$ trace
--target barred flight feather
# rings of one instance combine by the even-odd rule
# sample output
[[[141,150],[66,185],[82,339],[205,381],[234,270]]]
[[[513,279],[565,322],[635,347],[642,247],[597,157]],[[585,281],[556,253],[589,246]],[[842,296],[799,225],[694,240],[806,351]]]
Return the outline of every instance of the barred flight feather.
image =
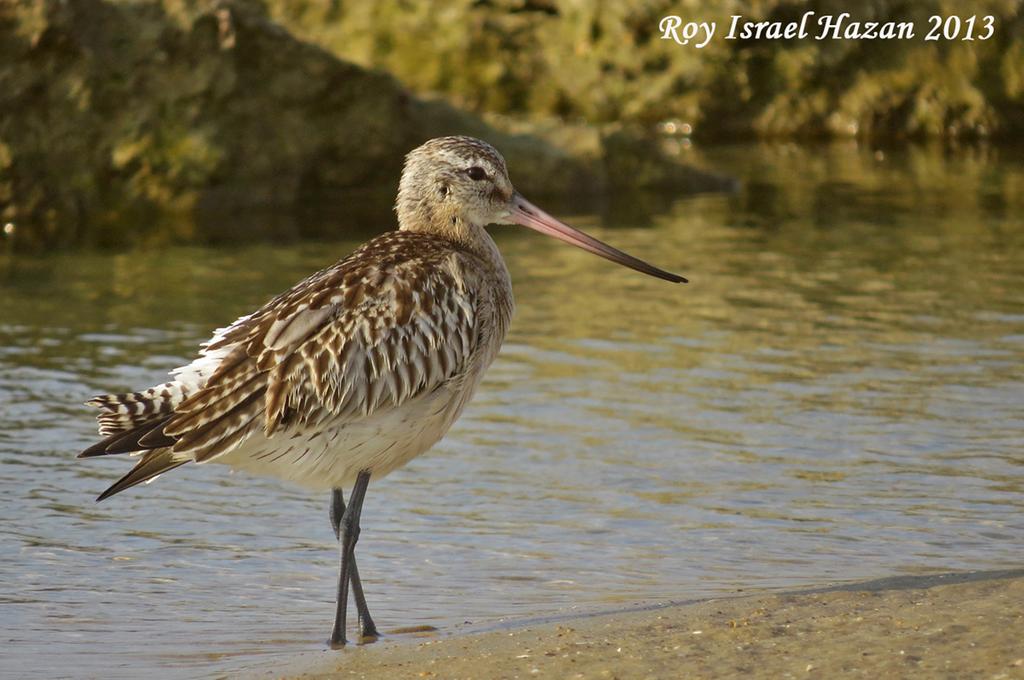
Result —
[[[140,392],[131,392],[122,394],[100,395],[89,400],[85,404],[101,409],[102,413],[97,416],[100,435],[105,436],[127,431],[154,419],[154,417],[171,413],[177,405],[186,399],[189,393],[188,386],[175,382],[167,382]]]

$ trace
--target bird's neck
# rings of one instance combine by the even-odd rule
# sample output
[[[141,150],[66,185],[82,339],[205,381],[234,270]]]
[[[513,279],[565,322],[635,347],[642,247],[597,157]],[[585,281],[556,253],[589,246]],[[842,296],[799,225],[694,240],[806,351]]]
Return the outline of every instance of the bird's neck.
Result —
[[[495,242],[486,229],[482,227],[472,227],[470,239],[471,243],[462,241],[463,246],[470,250],[492,267],[496,275],[509,282],[510,289],[510,280],[506,264]]]
[[[492,238],[483,225],[473,224],[460,215],[450,213],[441,206],[432,210],[420,210],[405,214],[399,209],[399,230],[433,234],[452,242],[462,249],[471,252],[496,268],[504,269],[504,262]]]

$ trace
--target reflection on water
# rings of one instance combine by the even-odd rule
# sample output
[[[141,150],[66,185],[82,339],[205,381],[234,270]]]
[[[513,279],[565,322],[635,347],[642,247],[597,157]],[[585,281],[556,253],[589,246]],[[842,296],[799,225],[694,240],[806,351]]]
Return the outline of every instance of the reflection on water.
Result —
[[[531,234],[500,233],[516,284],[519,310],[510,340],[463,419],[436,450],[369,489],[359,563],[380,626],[437,625],[440,629],[642,601],[689,598],[908,573],[1015,566],[1024,547],[1024,411],[1024,166],[987,153],[782,147],[716,149],[701,160],[744,181],[739,193],[669,201],[644,230],[621,220],[605,233],[594,217],[574,220],[631,252],[691,277],[689,286],[669,286]],[[125,469],[125,460],[77,461],[73,455],[93,440],[92,414],[79,403],[94,393],[153,384],[189,357],[208,332],[354,247],[343,243],[57,256],[8,264],[0,288],[0,495],[5,663],[47,678],[63,674],[131,677],[146,669],[187,677],[259,665],[322,645],[332,616],[336,562],[325,497],[214,466],[190,466],[97,506],[91,499]]]

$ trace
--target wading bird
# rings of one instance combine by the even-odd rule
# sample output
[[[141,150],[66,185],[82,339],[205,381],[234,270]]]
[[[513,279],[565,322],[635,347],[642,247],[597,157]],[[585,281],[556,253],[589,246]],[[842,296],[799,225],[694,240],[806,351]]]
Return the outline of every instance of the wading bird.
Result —
[[[376,237],[334,265],[316,273],[229,326],[216,331],[192,363],[172,371],[172,381],[142,391],[96,397],[87,403],[97,408],[101,441],[79,454],[82,458],[127,453],[142,457],[129,472],[98,497],[99,501],[186,463],[222,463],[241,470],[278,477],[332,493],[330,518],[341,549],[336,616],[330,646],[344,646],[348,590],[351,583],[362,639],[378,636],[362,591],[354,553],[367,484],[405,464],[440,440],[465,407],[506,337],[514,306],[509,272],[485,225],[507,223],[526,226],[638,271],[675,283],[686,279],[650,265],[570,227],[531,204],[513,189],[502,156],[489,144],[470,137],[444,137],[428,141],[407,155],[396,204],[399,229]],[[347,507],[341,489],[352,484]]]

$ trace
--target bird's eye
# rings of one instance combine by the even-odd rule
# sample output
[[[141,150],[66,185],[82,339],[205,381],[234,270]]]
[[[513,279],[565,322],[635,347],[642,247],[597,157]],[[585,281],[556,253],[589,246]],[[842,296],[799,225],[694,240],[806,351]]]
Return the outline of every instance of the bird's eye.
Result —
[[[474,166],[467,169],[466,172],[469,177],[470,178],[475,181],[483,180],[487,178],[487,174],[485,170],[478,166]]]

